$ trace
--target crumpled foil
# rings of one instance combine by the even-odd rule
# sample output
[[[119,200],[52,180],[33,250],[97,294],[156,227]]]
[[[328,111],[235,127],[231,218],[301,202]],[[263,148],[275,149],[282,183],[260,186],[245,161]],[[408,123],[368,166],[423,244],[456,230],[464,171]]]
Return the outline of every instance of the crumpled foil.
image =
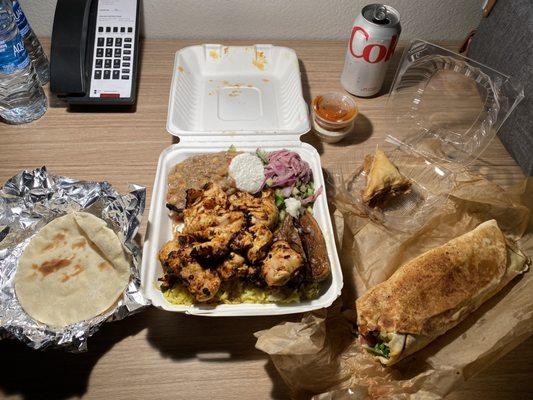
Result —
[[[141,260],[141,248],[135,240],[145,206],[146,188],[138,185],[130,185],[131,191],[124,195],[120,194],[107,182],[94,182],[77,180],[61,176],[53,176],[44,167],[31,171],[24,171],[8,180],[0,190],[0,339],[9,337],[18,339],[34,349],[44,349],[50,347],[63,347],[72,352],[87,351],[87,339],[98,330],[104,322],[123,319],[149,305],[149,301],[142,296],[139,272]],[[14,290],[14,278],[19,259],[32,238],[41,228],[54,219],[71,212],[82,211],[96,215],[107,222],[109,227],[115,231],[124,247],[131,257],[131,279],[122,297],[112,309],[92,319],[80,322],[58,330],[36,321],[26,314],[19,303]]]

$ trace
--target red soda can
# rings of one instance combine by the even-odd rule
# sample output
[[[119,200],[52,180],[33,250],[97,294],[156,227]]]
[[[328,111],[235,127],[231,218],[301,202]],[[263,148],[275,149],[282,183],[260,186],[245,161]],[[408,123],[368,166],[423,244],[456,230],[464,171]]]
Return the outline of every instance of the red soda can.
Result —
[[[399,12],[389,5],[377,4],[371,4],[364,7],[356,18],[353,25],[346,55],[344,68],[341,77],[341,83],[347,92],[360,97],[367,97],[378,93],[381,88],[389,61],[393,54],[401,31]]]

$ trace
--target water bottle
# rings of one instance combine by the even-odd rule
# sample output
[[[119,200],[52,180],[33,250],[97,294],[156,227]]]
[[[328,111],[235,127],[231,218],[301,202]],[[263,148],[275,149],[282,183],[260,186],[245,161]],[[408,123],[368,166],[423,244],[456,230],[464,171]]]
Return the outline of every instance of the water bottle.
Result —
[[[41,117],[47,109],[46,97],[38,79],[17,27],[10,0],[0,0],[0,117],[9,123],[26,123]]]
[[[18,0],[13,0],[12,6],[18,28],[20,33],[23,38],[25,46],[38,76],[41,85],[45,85],[49,80],[49,63],[47,58],[38,39],[31,28],[21,7]]]

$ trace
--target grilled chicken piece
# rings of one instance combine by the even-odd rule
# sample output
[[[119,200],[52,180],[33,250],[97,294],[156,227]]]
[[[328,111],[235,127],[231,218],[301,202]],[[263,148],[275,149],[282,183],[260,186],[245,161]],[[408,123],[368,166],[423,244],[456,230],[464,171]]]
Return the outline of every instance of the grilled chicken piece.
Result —
[[[303,257],[296,251],[292,249],[286,241],[281,240],[274,243],[262,265],[262,274],[268,286],[284,286],[290,279],[296,275],[303,264]]]
[[[217,259],[225,256],[229,251],[229,245],[239,231],[245,228],[246,224],[244,213],[238,211],[228,212],[228,200],[226,194],[216,185],[211,183],[205,186],[204,190],[187,190],[187,207],[184,212],[184,218],[185,226],[183,233],[191,235],[197,240],[202,242],[193,246],[192,255],[196,258],[208,260]]]
[[[182,266],[189,260],[190,256],[188,249],[188,246],[194,242],[193,238],[191,236],[183,234],[178,234],[174,239],[166,243],[160,250],[158,256],[165,273],[173,273],[177,275]]]
[[[306,256],[307,260],[307,270],[310,281],[317,282],[322,281],[328,277],[331,271],[325,240],[321,230],[316,221],[310,212],[306,210],[299,218],[297,222],[297,226]]]
[[[236,253],[231,252],[227,258],[217,267],[217,271],[222,280],[228,280],[234,277],[245,273],[245,272],[248,267],[245,263],[245,259],[240,255]]]
[[[230,245],[231,250],[236,251],[245,251],[252,247],[253,243],[253,235],[247,230],[244,229],[237,233],[237,234],[233,240]]]
[[[248,230],[252,236],[252,246],[248,249],[246,254],[247,258],[251,263],[255,263],[263,259],[266,255],[268,248],[272,242],[273,235],[269,228],[263,224],[257,224],[251,226]]]
[[[262,191],[260,196],[255,196],[245,192],[237,192],[229,197],[230,210],[242,211],[250,215],[252,225],[263,223],[270,229],[274,228],[278,220],[279,214],[278,209],[275,203],[274,193],[271,189]]]
[[[202,190],[190,189],[186,190],[186,209],[184,210],[185,224],[187,224],[186,218],[201,213],[206,213],[206,212],[218,214],[222,213],[228,208],[228,198],[225,192],[218,185],[211,183],[207,183]]]
[[[221,216],[214,216],[207,214],[199,214],[191,225],[185,227],[183,232],[191,235],[198,240],[205,240],[205,242],[194,244],[192,253],[194,257],[209,260],[224,257],[230,250],[229,245],[238,233],[245,228],[246,222],[243,213],[237,212],[230,212]],[[205,228],[201,230],[196,230],[200,227]]]
[[[211,300],[216,294],[220,288],[221,280],[217,272],[208,269],[204,269],[200,264],[195,261],[190,261],[182,269],[180,275],[181,280],[184,286],[186,286],[191,294],[194,295],[196,300],[200,302],[205,302]]]
[[[179,280],[195,297],[197,301],[204,302],[213,298],[218,291],[220,287],[221,280],[217,273],[208,269],[204,269],[201,265],[192,258],[191,253],[192,249],[190,246],[193,242],[193,238],[188,235],[179,234],[176,239],[168,242],[162,247],[159,253],[159,259],[165,271],[166,284],[170,287],[173,283],[172,280]]]
[[[263,224],[257,224],[251,226],[248,228],[239,232],[235,237],[230,246],[231,250],[240,252],[246,255],[248,261],[253,264],[259,262],[264,258],[273,239],[273,234],[267,226]]]

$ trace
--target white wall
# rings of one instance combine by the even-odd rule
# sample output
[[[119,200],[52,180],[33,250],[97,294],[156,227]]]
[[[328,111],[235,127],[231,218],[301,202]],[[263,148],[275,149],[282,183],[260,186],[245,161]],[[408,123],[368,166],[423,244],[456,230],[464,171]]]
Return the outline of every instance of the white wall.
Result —
[[[256,40],[279,39],[347,39],[354,16],[364,5],[372,2],[368,0],[213,0],[143,0],[144,22],[144,35],[150,38],[213,39],[245,39]],[[386,4],[393,6],[401,13],[402,39],[420,38],[431,40],[462,40],[468,31],[478,26],[481,13],[480,0],[387,0]],[[56,0],[19,0],[36,34],[50,37]]]

